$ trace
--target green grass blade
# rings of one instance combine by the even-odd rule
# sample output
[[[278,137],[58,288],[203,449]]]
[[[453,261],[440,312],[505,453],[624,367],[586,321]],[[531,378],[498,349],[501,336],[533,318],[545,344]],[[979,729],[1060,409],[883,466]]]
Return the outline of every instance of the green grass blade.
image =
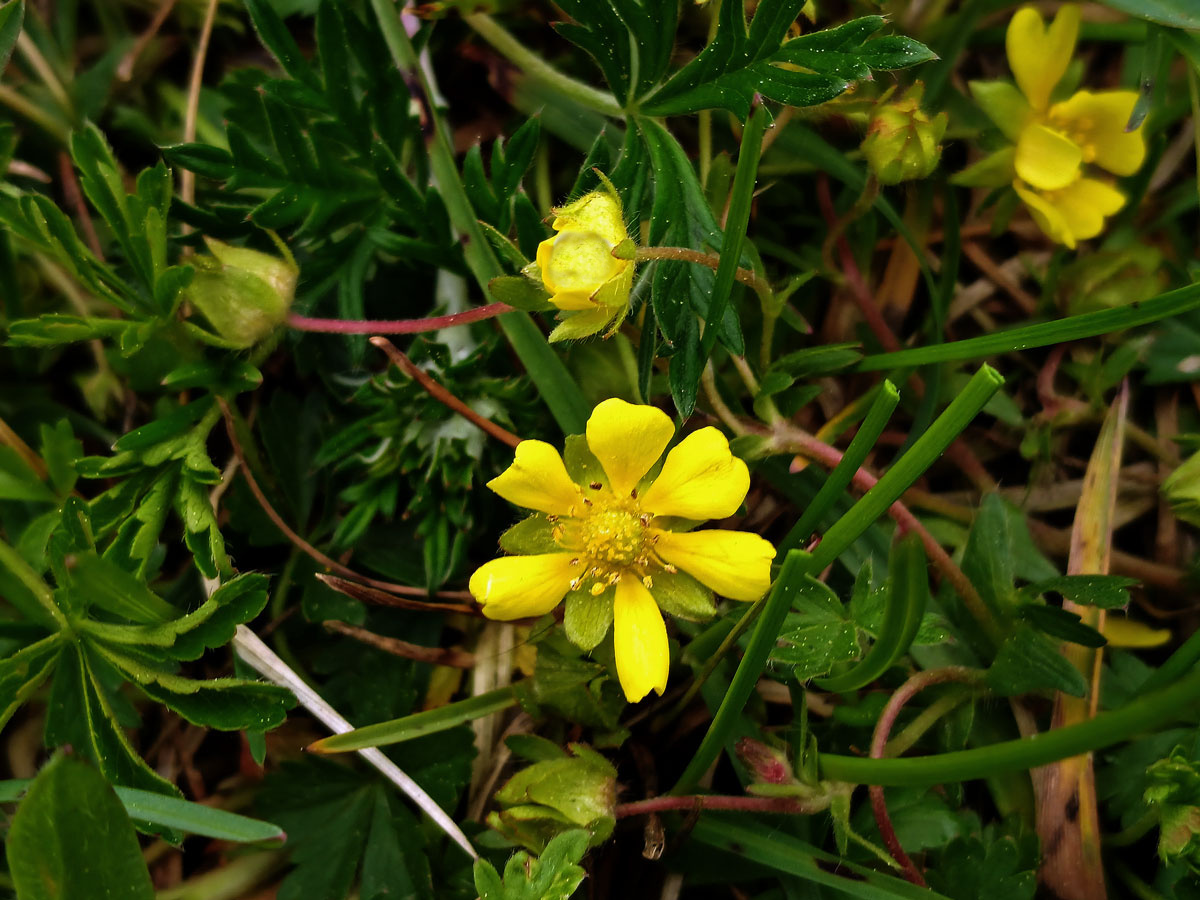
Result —
[[[518,702],[513,688],[505,687],[441,707],[400,718],[378,723],[322,739],[307,747],[311,752],[326,753],[347,752],[397,743],[436,733],[513,706]]]
[[[1030,325],[959,341],[868,356],[857,364],[855,371],[877,371],[947,362],[978,359],[998,354],[1046,346],[1100,335],[1148,324],[1200,308],[1200,284],[1193,284],[1146,300],[1117,308],[1100,310],[1058,320]]]
[[[702,356],[707,359],[715,344],[719,327],[729,303],[741,255],[741,250],[749,220],[764,134],[771,117],[765,106],[759,103],[750,116],[743,132],[729,204],[719,264],[716,273],[705,330],[701,340]]]
[[[782,553],[799,546],[813,533],[829,509],[850,483],[855,472],[861,467],[890,418],[899,401],[899,392],[890,381],[884,380],[862,424],[846,450],[841,461],[829,474],[824,483],[799,519],[777,548]]]

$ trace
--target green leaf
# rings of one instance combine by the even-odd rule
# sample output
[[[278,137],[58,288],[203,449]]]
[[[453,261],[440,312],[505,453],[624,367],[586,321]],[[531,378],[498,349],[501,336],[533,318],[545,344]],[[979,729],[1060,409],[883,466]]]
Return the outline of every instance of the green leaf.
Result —
[[[722,5],[716,38],[705,50],[644,102],[644,111],[651,116],[677,115],[713,108],[728,109],[744,121],[749,114],[755,93],[791,106],[813,106],[832,100],[848,89],[855,81],[870,80],[872,68],[887,70],[903,68],[936,58],[932,51],[913,39],[896,36],[868,42],[868,38],[885,24],[882,16],[870,16],[856,19],[839,26],[788,40],[784,36],[803,4],[797,0],[764,0],[758,7],[751,25],[747,30],[743,8],[737,4]]]
[[[82,761],[60,754],[42,769],[15,814],[6,840],[6,853],[13,884],[21,900],[104,900],[117,897],[133,900],[153,900],[154,892],[133,826],[119,799],[97,770]]]
[[[1026,625],[1021,625],[1005,639],[987,673],[987,685],[1000,696],[1012,696],[1037,691],[1060,691],[1076,697],[1086,696],[1087,682],[1069,661],[1059,653],[1058,646],[1043,634]]]
[[[63,639],[61,633],[55,633],[25,647],[0,661],[0,728],[4,727],[20,707],[35,693],[51,674],[62,651]]]
[[[1101,633],[1092,627],[1082,623],[1082,617],[1059,607],[1034,603],[1021,605],[1018,609],[1019,617],[1038,630],[1052,637],[1087,647],[1096,648],[1107,645],[1107,641]]]
[[[575,21],[554,24],[557,31],[592,56],[603,73],[619,104],[634,98],[656,83],[666,71],[674,44],[675,30],[679,12],[679,0],[563,0],[558,5]]]
[[[154,624],[165,622],[176,617],[179,610],[159,597],[135,577],[92,551],[77,554],[71,572],[71,591],[85,603],[95,605],[108,612],[137,623]]]
[[[1021,595],[1034,597],[1047,594],[1057,595],[1074,603],[1093,606],[1102,609],[1113,609],[1126,607],[1130,601],[1128,589],[1138,583],[1137,579],[1122,576],[1100,575],[1065,575],[1037,582],[1021,589]]]
[[[1100,0],[1103,4],[1126,14],[1176,28],[1188,30],[1200,30],[1200,12],[1191,0]]]
[[[17,39],[21,32],[24,14],[24,0],[12,0],[0,8],[0,73],[3,73]]]
[[[569,900],[587,875],[579,864],[588,848],[588,833],[579,829],[565,831],[551,839],[540,856],[531,858],[525,851],[519,851],[511,857],[506,865],[503,882],[492,864],[482,858],[476,860],[474,866],[474,884],[481,900]]]
[[[284,23],[271,4],[265,0],[245,0],[245,4],[256,32],[264,47],[272,54],[282,67],[296,82],[317,92],[321,91],[321,82],[306,59]]]

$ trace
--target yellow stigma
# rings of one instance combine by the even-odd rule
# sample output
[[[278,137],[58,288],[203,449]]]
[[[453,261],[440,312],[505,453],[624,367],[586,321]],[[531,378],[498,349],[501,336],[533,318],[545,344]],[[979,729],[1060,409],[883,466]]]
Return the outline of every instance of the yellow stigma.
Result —
[[[617,498],[606,488],[598,491],[599,485],[591,485],[593,493],[584,506],[578,510],[580,514],[556,525],[553,536],[560,546],[577,554],[583,571],[572,583],[572,590],[591,580],[590,592],[597,595],[621,580],[622,576],[628,573],[644,582],[649,578],[646,569],[652,564],[654,540],[649,527],[651,517],[641,512],[636,497]]]

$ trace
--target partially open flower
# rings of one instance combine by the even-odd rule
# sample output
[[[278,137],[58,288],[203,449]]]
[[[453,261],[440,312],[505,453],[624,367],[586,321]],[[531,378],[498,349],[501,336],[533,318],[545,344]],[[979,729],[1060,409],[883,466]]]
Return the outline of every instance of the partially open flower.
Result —
[[[1035,7],[1025,6],[1013,16],[1006,33],[1006,51],[1017,87],[1001,82],[976,82],[971,85],[976,100],[1006,136],[1016,143],[1012,157],[1013,185],[1041,229],[1052,239],[1074,249],[1077,242],[1100,234],[1105,220],[1123,206],[1126,198],[1110,182],[1087,175],[1090,164],[1118,176],[1131,175],[1141,167],[1146,153],[1141,129],[1127,130],[1137,99],[1136,92],[1125,90],[1095,92],[1080,90],[1063,102],[1051,103],[1051,95],[1067,71],[1078,35],[1080,15],[1077,5],[1062,5],[1048,27]]]
[[[212,255],[195,257],[192,261],[196,272],[184,296],[213,327],[223,346],[240,349],[249,348],[268,336],[284,322],[293,300],[299,272],[293,260],[278,257],[249,248],[237,247],[206,237],[205,242]]]
[[[627,314],[635,267],[633,261],[613,256],[613,251],[628,238],[620,200],[614,191],[606,189],[589,193],[572,203],[555,211],[556,217],[551,225],[557,234],[538,245],[536,264],[543,284],[550,294],[549,301],[566,315],[550,335],[550,341],[585,337],[607,328],[611,334]]]
[[[660,609],[684,618],[699,619],[713,615],[713,591],[734,600],[755,601],[768,590],[774,547],[757,534],[720,529],[692,530],[701,520],[729,517],[739,508],[750,486],[746,464],[732,455],[726,437],[710,426],[687,435],[655,467],[675,432],[670,418],[659,409],[609,398],[595,408],[586,426],[586,439],[568,438],[565,461],[549,443],[526,440],[517,447],[513,465],[487,485],[508,501],[537,512],[501,537],[501,547],[515,554],[488,562],[475,571],[468,586],[488,617],[505,620],[546,614],[566,597],[564,624],[568,638],[586,650],[598,645],[612,624],[618,678],[630,703],[666,688],[669,664],[667,633]]]

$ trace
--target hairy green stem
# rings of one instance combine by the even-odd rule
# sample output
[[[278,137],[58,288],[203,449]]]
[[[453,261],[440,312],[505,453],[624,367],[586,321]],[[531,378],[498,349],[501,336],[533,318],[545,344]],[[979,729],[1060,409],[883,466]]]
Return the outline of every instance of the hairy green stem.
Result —
[[[463,16],[465,22],[503,56],[532,78],[552,88],[564,97],[608,116],[622,116],[625,112],[619,102],[611,95],[564,74],[553,67],[519,41],[501,25],[485,13],[476,13]]]

